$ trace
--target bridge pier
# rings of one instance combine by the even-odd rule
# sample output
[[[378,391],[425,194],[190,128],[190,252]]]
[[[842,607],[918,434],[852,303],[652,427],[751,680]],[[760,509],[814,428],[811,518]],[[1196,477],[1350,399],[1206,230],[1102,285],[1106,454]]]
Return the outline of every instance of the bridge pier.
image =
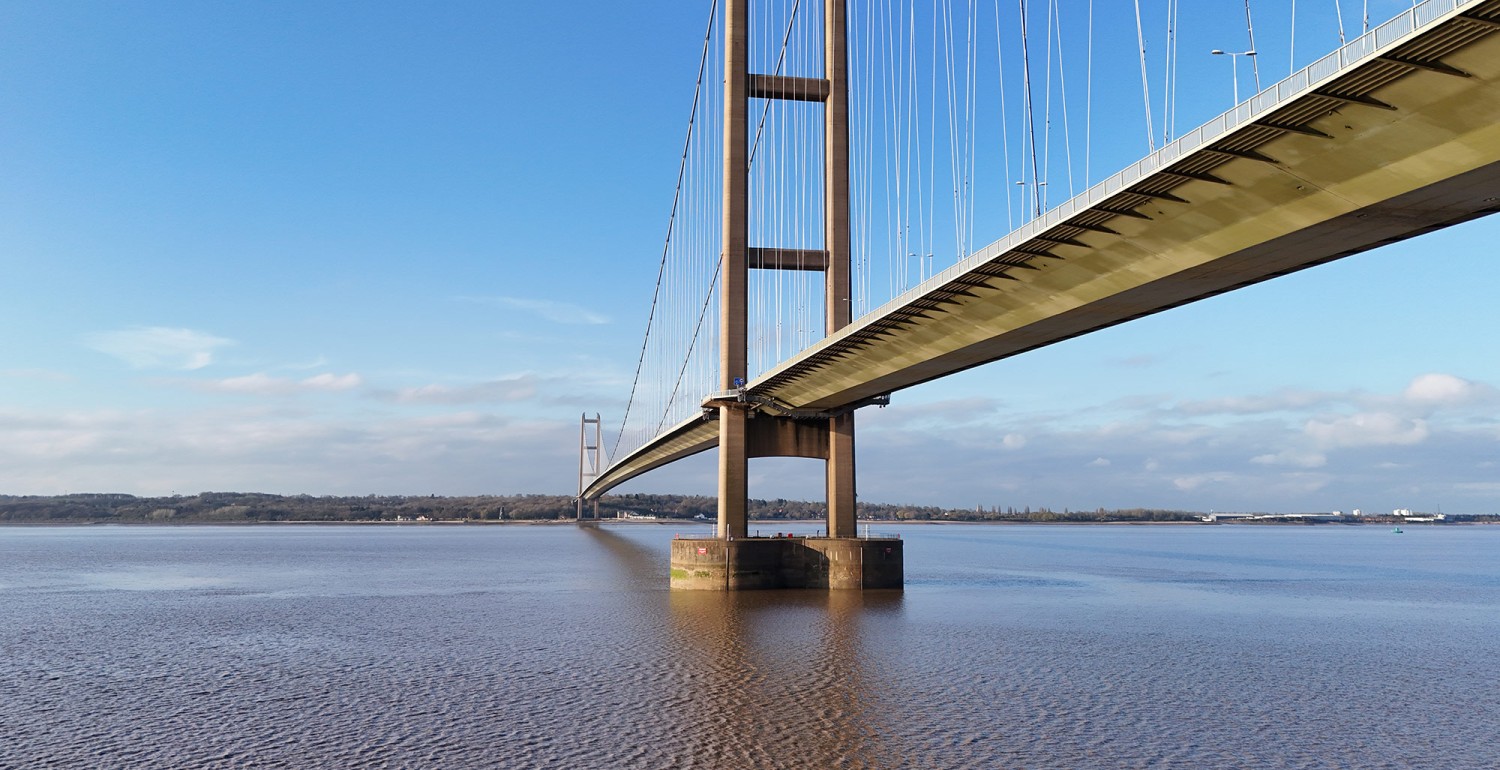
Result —
[[[709,538],[677,539],[672,542],[670,587],[675,590],[849,589],[902,589],[904,580],[903,541],[897,537],[853,538],[778,537],[772,538],[746,538],[733,539]]]
[[[827,533],[830,538],[856,538],[857,532],[854,438],[854,415],[852,411],[828,419],[827,434],[826,492],[827,508]]]
[[[722,405],[719,410],[720,432],[718,463],[718,515],[716,532],[718,539],[745,538],[748,531],[747,507],[748,503],[748,470],[747,413],[745,409]]]

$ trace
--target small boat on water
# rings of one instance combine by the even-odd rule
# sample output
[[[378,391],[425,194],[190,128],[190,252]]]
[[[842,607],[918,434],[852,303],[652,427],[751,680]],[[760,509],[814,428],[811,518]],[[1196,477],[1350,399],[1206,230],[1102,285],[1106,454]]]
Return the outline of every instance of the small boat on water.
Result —
[[[1401,534],[1404,532],[1403,531],[1399,526],[1394,528],[1393,533],[1396,534]]]

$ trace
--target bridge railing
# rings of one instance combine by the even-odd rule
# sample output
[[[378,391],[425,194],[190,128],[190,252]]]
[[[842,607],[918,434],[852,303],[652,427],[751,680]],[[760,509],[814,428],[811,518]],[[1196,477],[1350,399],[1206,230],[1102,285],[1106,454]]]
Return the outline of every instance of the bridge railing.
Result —
[[[1046,212],[993,243],[978,250],[909,291],[861,317],[882,317],[1003,253],[1060,224],[1208,145],[1343,73],[1347,68],[1399,43],[1407,37],[1439,21],[1461,8],[1482,0],[1427,0],[1374,28],[1278,82],[1253,95],[1168,144]]]

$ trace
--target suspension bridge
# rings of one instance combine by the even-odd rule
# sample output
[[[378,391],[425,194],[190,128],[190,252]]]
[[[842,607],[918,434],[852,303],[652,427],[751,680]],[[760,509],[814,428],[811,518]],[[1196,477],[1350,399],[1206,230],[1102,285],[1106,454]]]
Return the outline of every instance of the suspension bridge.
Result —
[[[682,588],[897,587],[902,579],[900,540],[858,538],[855,510],[854,414],[862,406],[885,403],[895,391],[1164,310],[1492,213],[1500,204],[1500,0],[1427,0],[1371,26],[1368,15],[1350,32],[1338,7],[1338,47],[1301,67],[1289,42],[1289,75],[1262,88],[1249,1],[1245,2],[1246,51],[1228,52],[1234,75],[1233,107],[1180,136],[1175,130],[1177,1],[1168,0],[1159,110],[1152,98],[1141,2],[1133,7],[1147,154],[1099,182],[1090,182],[1093,102],[1111,103],[1110,135],[1126,132],[1117,99],[1094,96],[1095,21],[1088,4],[1084,149],[1077,153],[1067,107],[1079,104],[1076,55],[1067,60],[1059,2],[1021,2],[1008,14],[940,0],[919,18],[915,4],[724,0],[713,4],[654,298],[626,414],[614,444],[607,448],[595,417],[592,441],[581,440],[580,507],[619,484],[691,454],[718,448],[717,537],[674,542],[672,582]],[[826,536],[781,543],[746,537],[747,459],[766,455],[825,459],[829,509]],[[1004,237],[976,248],[973,233],[1003,220]],[[1240,101],[1240,56],[1256,85]],[[1071,196],[1054,206],[1048,198],[1066,184]]]

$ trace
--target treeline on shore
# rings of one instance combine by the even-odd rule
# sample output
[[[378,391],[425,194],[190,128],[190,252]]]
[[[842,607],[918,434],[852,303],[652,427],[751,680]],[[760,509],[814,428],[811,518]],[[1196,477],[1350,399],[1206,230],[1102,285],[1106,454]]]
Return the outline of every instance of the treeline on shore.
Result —
[[[124,523],[213,523],[301,521],[541,521],[573,518],[576,513],[575,498],[567,495],[534,495],[444,497],[436,496],[368,496],[354,497],[207,492],[191,496],[141,497],[125,494],[96,493],[53,496],[0,496],[0,522],[21,523],[119,522]],[[1004,508],[956,509],[860,502],[860,519],[883,521],[939,520],[960,521],[1014,520],[1031,521],[1193,521],[1199,515],[1191,512],[1144,509],[1081,512]],[[714,497],[655,494],[608,495],[599,502],[599,517],[612,518],[622,514],[670,519],[716,518],[718,501]],[[780,499],[750,501],[750,517],[763,520],[818,520],[826,516],[824,503]]]
[[[458,496],[370,496],[355,497],[206,492],[192,496],[142,497],[126,494],[97,493],[54,496],[0,496],[0,523],[239,523],[293,521],[359,522],[400,521],[542,521],[572,518],[575,514],[575,498],[561,495]],[[991,506],[965,509],[860,502],[858,514],[862,520],[893,521],[1148,522],[1200,521],[1201,512],[1140,508],[1079,511]],[[601,519],[626,514],[671,519],[715,518],[717,501],[714,497],[652,494],[606,495],[598,505]],[[824,503],[780,499],[779,500],[750,500],[750,517],[763,520],[820,520],[826,515]],[[1494,521],[1500,516],[1450,516],[1449,521]],[[1361,521],[1383,521],[1386,517],[1366,517]]]

